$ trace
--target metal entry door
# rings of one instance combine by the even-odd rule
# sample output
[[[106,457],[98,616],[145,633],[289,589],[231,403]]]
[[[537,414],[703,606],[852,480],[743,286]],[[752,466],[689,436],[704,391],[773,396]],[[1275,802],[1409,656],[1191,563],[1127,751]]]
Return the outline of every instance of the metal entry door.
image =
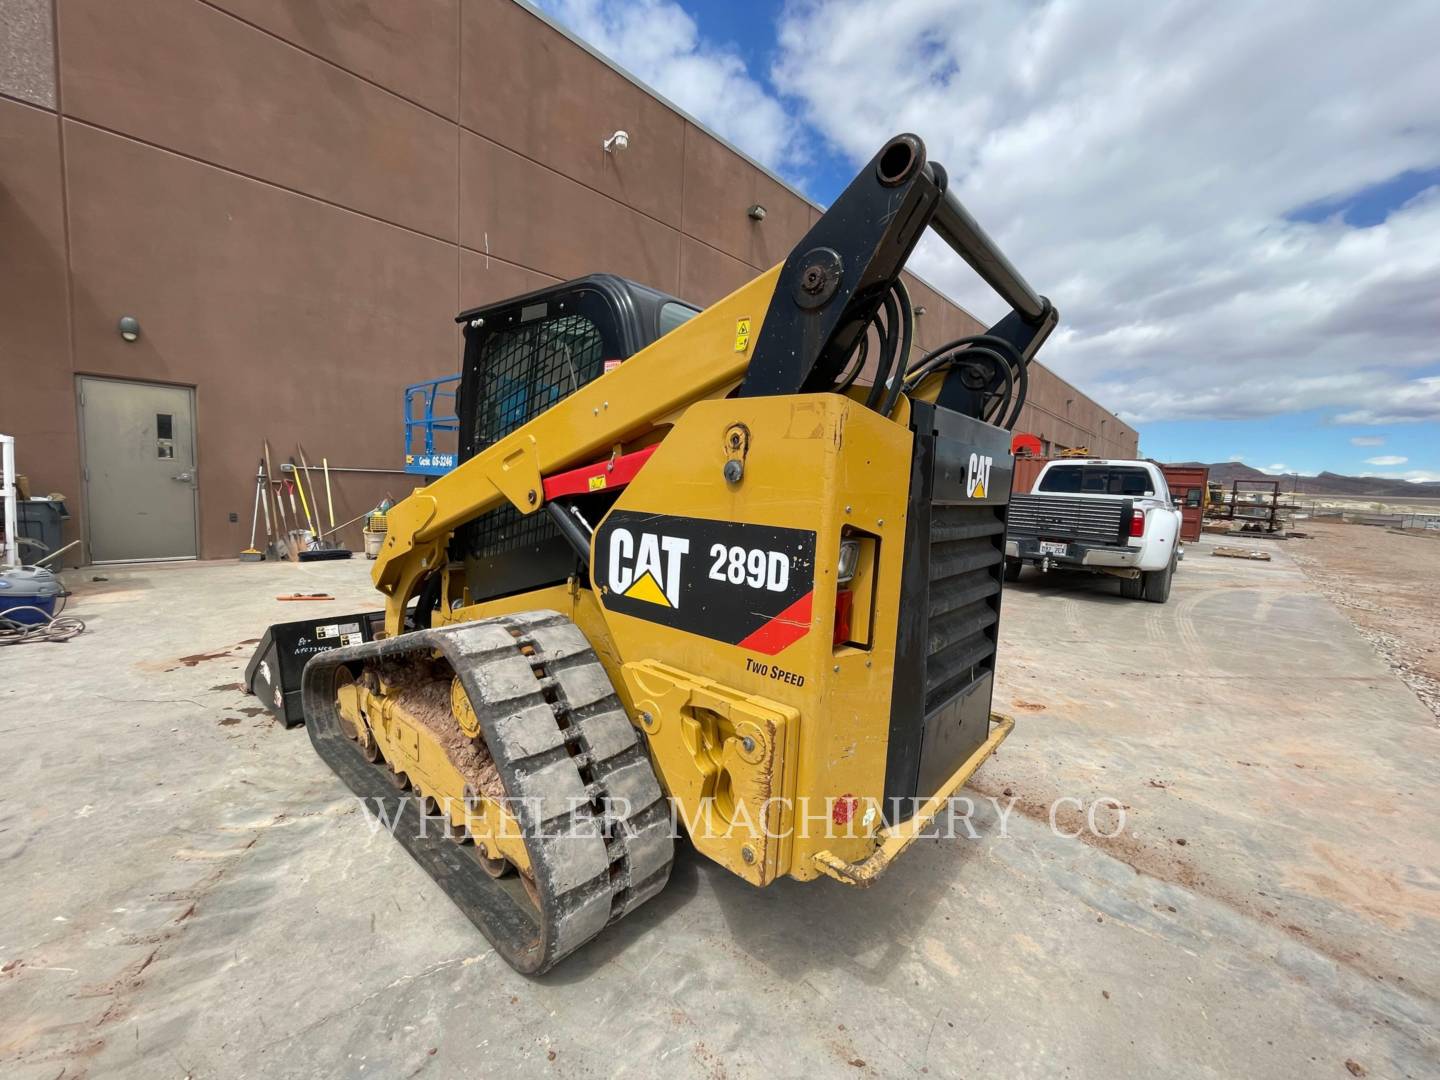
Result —
[[[78,386],[83,438],[87,533],[92,562],[107,562],[196,558],[198,552],[196,534],[196,481],[193,389],[188,388],[82,376]]]

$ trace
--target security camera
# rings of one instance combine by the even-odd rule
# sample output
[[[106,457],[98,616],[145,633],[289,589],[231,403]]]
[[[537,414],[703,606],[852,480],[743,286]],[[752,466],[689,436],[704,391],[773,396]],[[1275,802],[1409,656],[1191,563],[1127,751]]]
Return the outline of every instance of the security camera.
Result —
[[[603,148],[608,154],[627,149],[629,144],[629,136],[627,132],[623,130],[618,130],[603,142]]]

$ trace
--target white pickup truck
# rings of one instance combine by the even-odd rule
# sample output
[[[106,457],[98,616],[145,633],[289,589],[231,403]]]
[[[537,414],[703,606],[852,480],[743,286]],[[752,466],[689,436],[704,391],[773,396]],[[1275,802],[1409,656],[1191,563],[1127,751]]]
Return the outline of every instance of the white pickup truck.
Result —
[[[1160,467],[1146,460],[1062,459],[1049,462],[1038,475],[1031,493],[1012,495],[1007,516],[1005,577],[1016,581],[1027,562],[1045,571],[1054,568],[1085,570],[1119,577],[1122,596],[1158,603],[1167,602],[1176,565],[1183,556],[1179,537],[1182,515],[1173,502]]]

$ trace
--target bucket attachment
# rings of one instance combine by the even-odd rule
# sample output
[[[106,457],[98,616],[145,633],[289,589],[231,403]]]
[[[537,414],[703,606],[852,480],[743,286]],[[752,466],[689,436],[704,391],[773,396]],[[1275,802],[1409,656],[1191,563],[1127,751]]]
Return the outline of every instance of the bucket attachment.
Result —
[[[247,692],[256,695],[286,729],[304,724],[304,715],[301,700],[301,678],[306,663],[312,656],[343,646],[372,642],[376,631],[383,629],[384,611],[367,612],[274,624],[266,630],[246,668],[245,685]]]

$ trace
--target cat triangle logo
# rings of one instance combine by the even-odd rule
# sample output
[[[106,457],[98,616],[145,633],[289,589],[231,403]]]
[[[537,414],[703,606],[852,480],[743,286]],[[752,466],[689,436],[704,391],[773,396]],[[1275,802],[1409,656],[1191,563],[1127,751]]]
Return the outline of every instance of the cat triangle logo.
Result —
[[[672,606],[652,574],[647,571],[635,581],[633,585],[622,594],[626,597],[658,604],[667,608]]]
[[[608,589],[616,595],[677,610],[681,607],[684,558],[690,547],[690,540],[684,537],[664,536],[648,532],[636,534],[625,528],[616,527],[610,534],[608,557]]]
[[[985,500],[994,459],[990,456],[972,453],[969,458],[966,480],[966,487],[967,497]]]

